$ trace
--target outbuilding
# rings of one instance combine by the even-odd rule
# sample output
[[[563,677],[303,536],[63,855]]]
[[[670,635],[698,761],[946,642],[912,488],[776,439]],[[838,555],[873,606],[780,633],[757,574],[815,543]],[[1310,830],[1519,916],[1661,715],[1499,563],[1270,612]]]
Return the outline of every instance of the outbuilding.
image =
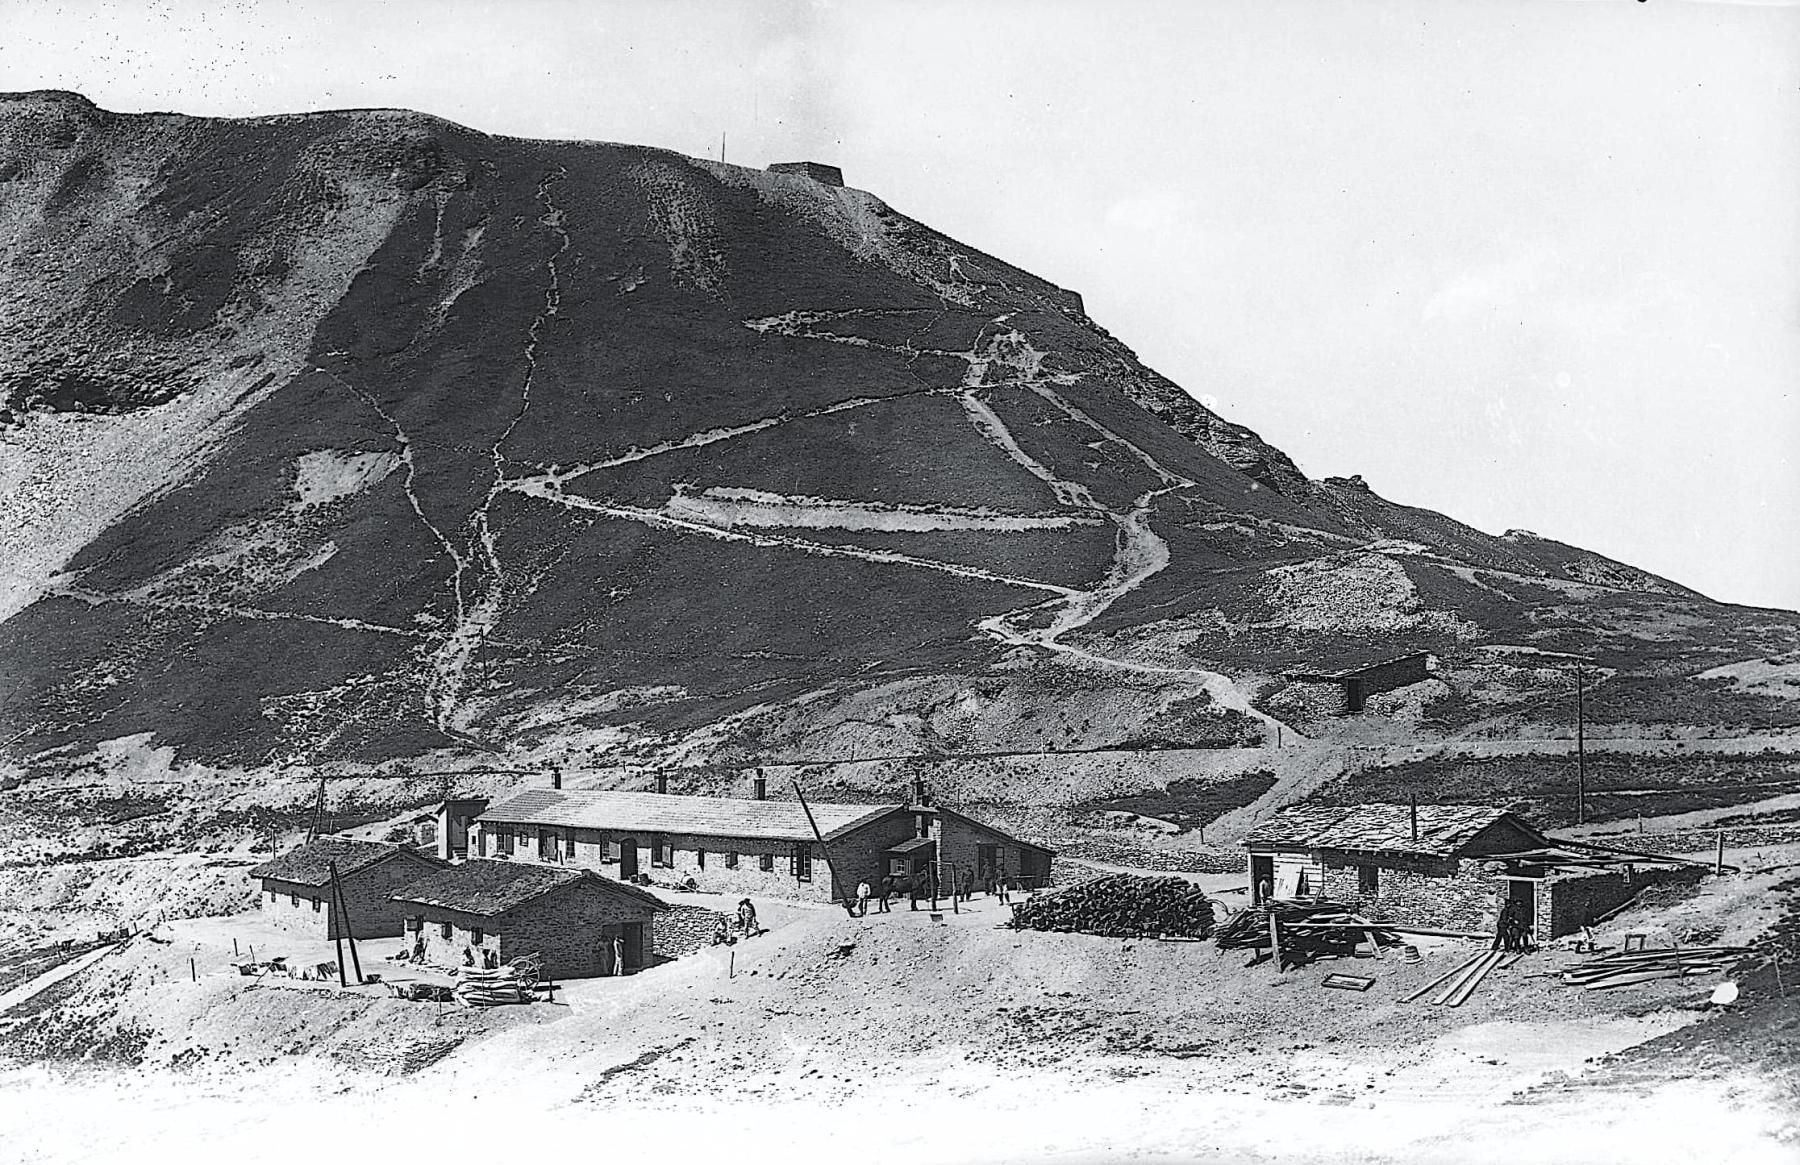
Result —
[[[396,891],[443,868],[444,863],[405,845],[328,836],[315,839],[251,869],[248,875],[261,881],[260,906],[266,918],[298,934],[319,939],[392,937],[401,934],[402,915],[390,898]],[[335,864],[349,918],[347,929],[333,903],[329,876]]]
[[[1703,864],[1669,856],[1623,851],[1581,841],[1549,837],[1513,813],[1490,805],[1304,805],[1287,808],[1253,828],[1245,838],[1252,898],[1320,898],[1345,903],[1384,921],[1471,931],[1490,929],[1508,901],[1516,903],[1540,941],[1573,933],[1610,915],[1651,885],[1693,883],[1703,872]]]
[[[557,978],[580,978],[631,972],[645,966],[653,954],[652,921],[670,907],[652,893],[585,870],[526,863],[471,859],[421,880],[395,895],[395,906],[403,913],[407,944],[422,947],[427,963],[453,967],[508,962],[521,956],[538,955],[547,974]]]

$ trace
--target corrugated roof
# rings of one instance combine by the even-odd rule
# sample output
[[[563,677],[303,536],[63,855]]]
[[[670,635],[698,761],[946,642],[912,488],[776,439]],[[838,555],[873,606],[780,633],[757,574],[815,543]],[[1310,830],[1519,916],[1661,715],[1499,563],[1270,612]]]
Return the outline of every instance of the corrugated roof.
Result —
[[[1418,805],[1418,839],[1412,838],[1410,805],[1380,803],[1348,806],[1303,805],[1290,807],[1251,829],[1244,840],[1246,846],[1300,848],[1414,854],[1442,857],[1453,856],[1481,832],[1505,817],[1534,837],[1537,831],[1501,808],[1475,805]]]
[[[734,838],[812,841],[814,834],[799,803],[598,790],[563,790],[539,788],[526,790],[491,805],[477,820],[488,822],[558,826],[638,833],[679,833]],[[830,839],[902,807],[897,805],[810,804],[822,836]]]
[[[625,897],[656,910],[668,910],[668,905],[648,891],[582,869],[533,863],[473,859],[430,875],[391,897],[395,901],[435,906],[483,916],[497,915],[563,887],[586,881],[592,883],[596,889]]]
[[[334,861],[341,878],[403,852],[418,854],[415,850],[400,845],[327,836],[302,845],[251,869],[248,876],[274,879],[310,886],[324,886],[329,880],[330,866]]]

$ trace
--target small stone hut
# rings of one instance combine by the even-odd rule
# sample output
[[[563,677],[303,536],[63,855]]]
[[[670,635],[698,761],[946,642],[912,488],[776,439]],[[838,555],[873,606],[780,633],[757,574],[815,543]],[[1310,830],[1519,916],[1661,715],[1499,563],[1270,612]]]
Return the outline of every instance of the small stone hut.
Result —
[[[1415,652],[1377,663],[1366,664],[1329,672],[1299,672],[1288,675],[1290,686],[1284,697],[1306,706],[1315,716],[1344,716],[1362,713],[1368,698],[1430,679],[1430,653]]]
[[[443,863],[409,846],[328,836],[307,843],[252,868],[248,875],[261,881],[260,906],[266,918],[297,934],[319,939],[392,937],[402,933],[402,913],[391,900],[392,893],[443,868]],[[335,863],[350,923],[346,930],[332,900],[329,871]]]
[[[417,882],[393,896],[403,916],[407,944],[422,943],[427,962],[445,966],[482,965],[490,953],[502,964],[522,955],[539,955],[547,974],[557,978],[579,978],[630,972],[645,966],[654,952],[652,925],[656,915],[670,907],[650,892],[583,870],[537,864],[471,859]],[[614,964],[615,939],[622,949],[623,966]]]
[[[1371,917],[1404,924],[1469,931],[1489,930],[1508,900],[1519,903],[1540,941],[1573,933],[1629,903],[1648,885],[1690,883],[1702,875],[1698,863],[1652,854],[1625,854],[1582,842],[1550,838],[1511,812],[1489,806],[1369,804],[1353,806],[1299,805],[1284,810],[1253,828],[1245,839],[1252,897],[1319,898],[1346,903]]]

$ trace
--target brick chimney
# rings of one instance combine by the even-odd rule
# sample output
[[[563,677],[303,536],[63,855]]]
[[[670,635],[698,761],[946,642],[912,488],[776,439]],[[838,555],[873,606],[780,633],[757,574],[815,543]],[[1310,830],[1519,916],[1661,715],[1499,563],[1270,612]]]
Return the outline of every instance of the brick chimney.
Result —
[[[753,780],[753,795],[755,800],[761,801],[767,799],[767,779],[759,769]]]
[[[660,794],[666,794],[668,791],[668,778],[666,772],[659,771],[656,778],[656,792]]]
[[[560,790],[562,787],[562,775],[559,766],[550,766],[550,788]]]

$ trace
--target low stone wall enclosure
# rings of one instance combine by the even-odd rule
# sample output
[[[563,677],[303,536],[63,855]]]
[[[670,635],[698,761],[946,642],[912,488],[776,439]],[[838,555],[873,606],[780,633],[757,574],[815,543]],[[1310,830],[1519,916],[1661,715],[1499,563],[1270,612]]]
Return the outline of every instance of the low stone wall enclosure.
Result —
[[[652,945],[654,954],[660,958],[675,959],[711,945],[721,921],[729,921],[729,916],[722,912],[695,905],[673,905],[670,909],[654,915]]]

